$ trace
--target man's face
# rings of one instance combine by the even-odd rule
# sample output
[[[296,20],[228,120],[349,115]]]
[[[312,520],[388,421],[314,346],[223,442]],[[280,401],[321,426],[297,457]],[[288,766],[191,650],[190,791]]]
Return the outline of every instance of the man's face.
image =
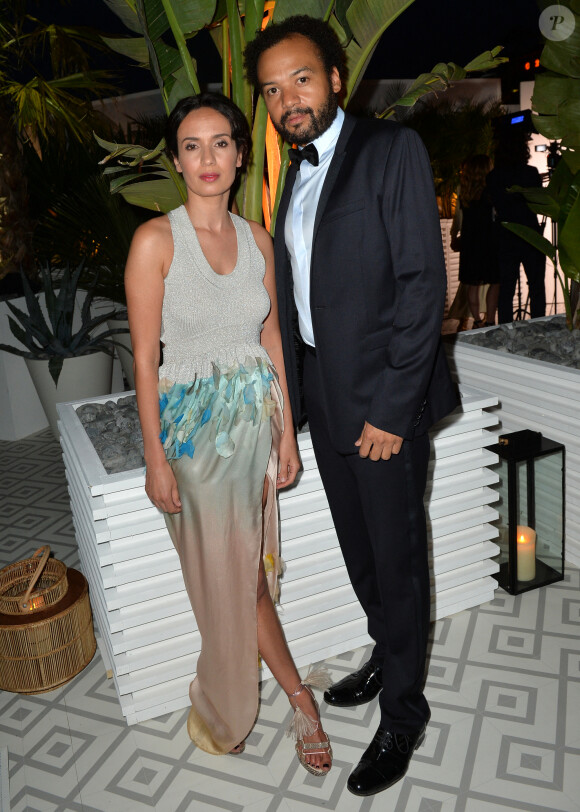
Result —
[[[311,142],[327,130],[334,120],[338,104],[336,95],[342,86],[337,68],[333,67],[329,76],[315,46],[308,38],[301,35],[293,35],[265,51],[260,57],[258,63],[258,77],[261,91],[274,126],[286,141],[302,146]]]

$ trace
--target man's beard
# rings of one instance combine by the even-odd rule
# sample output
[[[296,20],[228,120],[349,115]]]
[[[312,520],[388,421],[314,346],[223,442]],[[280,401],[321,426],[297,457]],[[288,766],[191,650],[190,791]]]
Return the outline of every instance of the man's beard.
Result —
[[[338,106],[338,99],[336,93],[330,92],[323,106],[319,109],[317,115],[310,107],[302,108],[296,108],[283,114],[279,124],[274,124],[275,128],[285,141],[299,146],[303,146],[312,142],[328,129],[335,119]],[[289,117],[298,113],[310,116],[310,124],[307,129],[299,132],[293,132],[285,127],[285,123]]]

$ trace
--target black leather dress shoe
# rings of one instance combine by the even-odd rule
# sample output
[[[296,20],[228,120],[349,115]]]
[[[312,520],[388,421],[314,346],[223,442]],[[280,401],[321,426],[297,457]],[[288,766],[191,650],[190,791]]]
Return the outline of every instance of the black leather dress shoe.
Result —
[[[413,753],[423,742],[425,735],[425,725],[421,729],[412,734],[397,734],[379,727],[374,739],[363,755],[359,763],[350,776],[347,783],[348,790],[357,796],[368,796],[385,790],[405,776]]]
[[[357,671],[345,677],[325,691],[324,698],[328,704],[340,707],[350,707],[365,704],[372,700],[382,689],[382,668],[371,661],[369,661]]]

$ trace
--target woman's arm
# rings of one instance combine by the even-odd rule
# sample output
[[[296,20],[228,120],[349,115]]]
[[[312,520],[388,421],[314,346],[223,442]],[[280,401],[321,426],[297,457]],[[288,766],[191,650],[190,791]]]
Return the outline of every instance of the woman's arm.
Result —
[[[286,487],[293,483],[301,466],[294,430],[285,370],[279,321],[274,268],[274,255],[271,237],[263,227],[255,222],[249,221],[257,245],[264,257],[266,265],[264,284],[269,295],[271,303],[271,309],[265,321],[261,335],[261,343],[268,353],[278,373],[279,384],[284,400],[284,431],[280,442],[279,463],[279,472],[277,482],[277,488]]]
[[[125,272],[125,283],[134,365],[137,402],[143,438],[146,469],[145,489],[152,503],[164,512],[175,513],[180,512],[181,504],[174,475],[168,463],[159,437],[160,429],[160,420],[158,390],[158,372],[160,357],[161,314],[164,291],[164,278],[171,262],[173,249],[170,226],[167,217],[152,219],[138,228],[132,241]]]

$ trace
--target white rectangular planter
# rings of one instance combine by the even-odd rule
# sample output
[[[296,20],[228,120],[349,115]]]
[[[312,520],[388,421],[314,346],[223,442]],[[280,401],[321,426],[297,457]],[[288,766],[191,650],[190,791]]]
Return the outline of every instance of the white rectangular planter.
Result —
[[[564,444],[566,448],[566,536],[565,559],[580,567],[580,502],[578,498],[580,483],[580,370],[468,344],[458,339],[445,342],[452,374],[461,386],[475,386],[498,398],[500,404],[494,411],[501,422],[502,433],[524,429],[539,431],[548,438]]]
[[[200,639],[183,583],[178,560],[161,515],[150,503],[144,491],[144,469],[108,476],[75,412],[80,403],[59,405],[61,440],[82,567],[90,585],[90,596],[100,635],[100,649],[115,681],[123,713],[132,724],[188,705],[188,685],[195,671]],[[497,440],[497,418],[486,410],[497,403],[495,398],[465,389],[461,408],[440,423],[432,436],[432,455],[426,502],[432,546],[432,617],[439,618],[492,599],[497,583],[491,576],[499,568],[492,558],[498,551],[495,528],[489,523],[498,517],[492,505],[497,496],[491,487],[498,477],[487,468],[498,459],[483,448]],[[351,650],[370,641],[364,616],[347,576],[308,433],[298,436],[304,469],[296,486],[280,494],[282,553],[287,565],[281,589],[282,622],[293,656],[299,666]]]

